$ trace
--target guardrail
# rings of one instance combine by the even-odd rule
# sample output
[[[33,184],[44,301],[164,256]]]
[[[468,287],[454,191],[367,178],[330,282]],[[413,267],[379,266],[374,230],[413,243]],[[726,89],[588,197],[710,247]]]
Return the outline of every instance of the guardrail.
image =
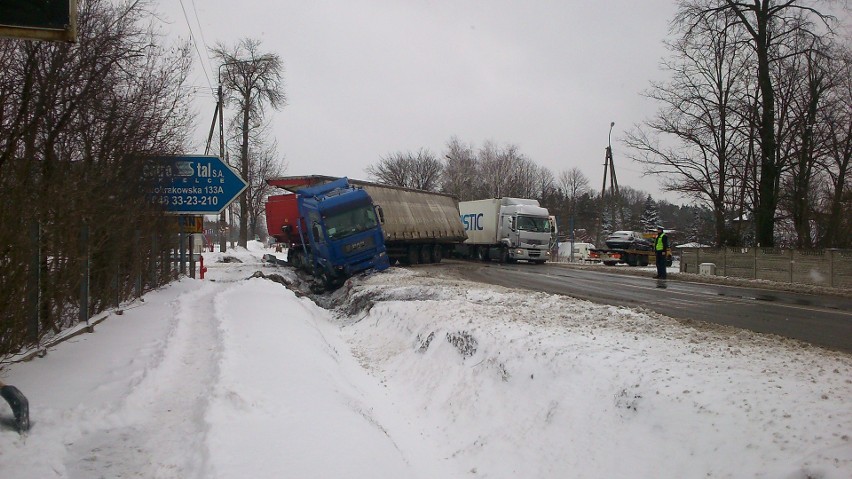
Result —
[[[770,248],[755,248],[728,247],[724,248],[683,248],[681,251],[680,272],[701,274],[701,264],[715,264],[715,276],[722,276],[841,288],[852,288],[852,250],[835,249],[815,250],[797,250]],[[705,272],[712,268],[704,268]]]

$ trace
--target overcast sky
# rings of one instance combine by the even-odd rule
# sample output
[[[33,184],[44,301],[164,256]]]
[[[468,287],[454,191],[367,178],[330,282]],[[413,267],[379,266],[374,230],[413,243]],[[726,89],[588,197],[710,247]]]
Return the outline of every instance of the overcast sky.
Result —
[[[204,50],[219,41],[231,46],[246,37],[262,40],[262,51],[277,53],[283,61],[288,106],[270,114],[274,133],[291,175],[322,174],[368,179],[365,168],[390,153],[427,148],[441,159],[452,136],[479,148],[489,139],[500,145],[514,144],[531,160],[555,173],[578,166],[596,191],[602,187],[604,155],[611,121],[615,121],[612,138],[618,183],[649,192],[656,198],[682,203],[677,196],[660,194],[657,178],[641,176],[641,166],[630,161],[621,140],[628,129],[654,113],[656,105],[641,95],[651,80],[664,78],[658,66],[665,52],[662,44],[675,10],[674,0],[562,0],[544,1],[474,0],[244,0],[237,2],[198,0],[160,0],[160,10],[168,21],[166,32],[184,39],[189,37],[189,24],[205,62],[206,76],[198,59],[192,85],[216,86],[216,69]],[[212,119],[215,100],[207,87],[197,94],[199,152]]]

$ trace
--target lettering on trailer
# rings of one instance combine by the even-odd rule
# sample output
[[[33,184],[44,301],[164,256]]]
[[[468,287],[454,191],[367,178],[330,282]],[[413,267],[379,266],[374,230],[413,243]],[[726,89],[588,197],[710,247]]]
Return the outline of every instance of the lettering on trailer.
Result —
[[[483,230],[484,228],[481,223],[481,220],[484,215],[483,213],[473,213],[469,214],[461,215],[461,220],[464,226],[465,231],[478,230]]]

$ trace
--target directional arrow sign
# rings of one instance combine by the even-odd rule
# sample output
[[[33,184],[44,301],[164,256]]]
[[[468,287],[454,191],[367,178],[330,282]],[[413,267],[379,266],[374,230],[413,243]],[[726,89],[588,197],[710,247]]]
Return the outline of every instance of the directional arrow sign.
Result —
[[[165,206],[167,212],[175,214],[210,215],[218,214],[247,188],[247,183],[217,156],[173,156],[152,158],[145,168],[145,177],[153,182],[152,200]]]

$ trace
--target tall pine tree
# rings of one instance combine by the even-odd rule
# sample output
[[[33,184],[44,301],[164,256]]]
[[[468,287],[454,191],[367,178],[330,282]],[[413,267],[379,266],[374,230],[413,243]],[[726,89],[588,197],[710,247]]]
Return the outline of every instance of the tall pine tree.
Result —
[[[640,222],[642,227],[646,232],[654,229],[660,224],[656,202],[655,203],[650,195],[648,195],[645,204],[644,210],[640,218]]]

